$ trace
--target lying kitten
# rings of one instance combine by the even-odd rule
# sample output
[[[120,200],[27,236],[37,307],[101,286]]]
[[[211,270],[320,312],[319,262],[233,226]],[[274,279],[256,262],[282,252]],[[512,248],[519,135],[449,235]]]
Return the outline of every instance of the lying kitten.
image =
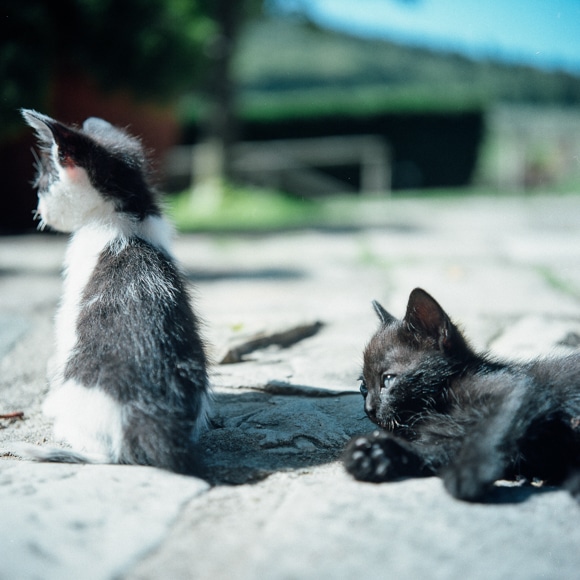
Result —
[[[36,185],[39,193],[38,212],[42,225],[64,232],[72,232],[65,260],[64,291],[56,320],[56,356],[52,366],[50,390],[43,411],[54,420],[54,437],[70,444],[73,449],[28,448],[25,453],[47,461],[121,463],[151,465],[182,473],[196,473],[198,466],[195,440],[206,423],[209,394],[204,349],[198,331],[198,322],[190,306],[185,283],[169,252],[170,229],[161,215],[156,196],[147,182],[147,166],[141,142],[97,117],[86,120],[82,129],[72,128],[32,110],[22,110],[23,117],[36,132],[40,147]]]
[[[364,399],[364,407],[369,418],[383,429],[353,439],[346,448],[344,458],[346,469],[359,480],[381,482],[403,477],[438,475],[442,477],[446,488],[455,497],[467,500],[481,500],[496,480],[517,478],[536,479],[551,484],[565,484],[576,497],[580,499],[580,353],[557,359],[541,359],[526,363],[508,363],[495,361],[474,352],[459,331],[436,301],[422,289],[415,289],[410,296],[405,317],[401,321],[394,318],[378,302],[373,303],[382,324],[364,351],[364,370],[360,389]]]

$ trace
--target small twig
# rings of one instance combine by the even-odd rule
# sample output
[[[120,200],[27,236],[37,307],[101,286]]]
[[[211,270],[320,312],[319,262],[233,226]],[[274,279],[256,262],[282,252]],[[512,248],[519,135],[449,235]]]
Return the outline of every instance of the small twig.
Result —
[[[263,349],[269,346],[274,345],[284,348],[288,348],[294,344],[315,335],[324,325],[321,321],[292,327],[278,332],[268,333],[260,333],[236,346],[229,349],[219,364],[229,364],[243,362],[245,356],[257,350]]]
[[[23,419],[24,417],[24,412],[22,411],[17,411],[13,412],[4,414],[0,414],[0,419]]]

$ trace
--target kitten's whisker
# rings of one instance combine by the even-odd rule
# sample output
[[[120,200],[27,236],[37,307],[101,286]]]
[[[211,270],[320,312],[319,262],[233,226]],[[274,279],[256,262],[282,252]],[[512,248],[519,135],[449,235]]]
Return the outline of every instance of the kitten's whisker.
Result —
[[[38,210],[34,210],[33,213],[33,219],[35,220],[39,220],[39,222],[37,226],[37,230],[40,231],[44,231],[47,225],[46,221],[44,220]]]

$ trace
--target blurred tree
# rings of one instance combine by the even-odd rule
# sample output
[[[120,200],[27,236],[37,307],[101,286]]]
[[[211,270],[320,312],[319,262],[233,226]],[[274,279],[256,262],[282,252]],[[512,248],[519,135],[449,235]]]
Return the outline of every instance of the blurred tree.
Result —
[[[174,117],[166,110],[163,116],[156,104],[167,103],[200,83],[207,71],[208,59],[204,51],[219,28],[209,10],[210,0],[20,0],[0,0],[0,165],[5,182],[1,193],[3,211],[0,215],[0,230],[20,230],[31,226],[31,211],[35,204],[35,195],[30,186],[32,167],[29,149],[32,138],[19,117],[18,109],[22,107],[36,108],[69,121],[80,121],[87,112],[109,116],[115,122],[130,123],[145,137],[144,127],[158,141],[170,142],[166,135],[176,133]]]
[[[207,47],[206,53],[209,59],[209,76],[206,89],[210,111],[206,123],[206,135],[208,151],[214,180],[220,181],[231,178],[232,172],[232,145],[237,139],[236,95],[237,90],[232,69],[233,60],[237,49],[241,31],[247,19],[259,13],[263,8],[264,0],[203,0],[205,9],[216,25],[216,29]]]
[[[138,99],[166,101],[194,85],[205,71],[204,48],[216,32],[216,25],[208,11],[209,2],[202,0],[46,0],[27,0],[23,2],[0,0],[0,77],[3,81],[0,90],[0,136],[8,134],[19,121],[16,110],[23,106],[48,109],[52,81],[59,74],[81,73],[92,77],[103,90],[129,89]]]
[[[210,113],[206,127],[209,153],[208,159],[219,179],[227,179],[232,177],[232,145],[237,139],[237,125],[235,97],[237,92],[232,69],[233,60],[243,26],[248,19],[265,10],[275,13],[279,12],[308,15],[308,0],[281,1],[277,0],[202,0],[207,11],[217,25],[217,29],[209,46],[207,53],[212,63],[208,91]],[[416,3],[422,0],[394,0],[399,2]]]
[[[235,91],[231,66],[240,32],[248,16],[259,13],[263,6],[263,0],[28,0],[22,2],[0,0],[0,101],[0,140],[23,128],[17,110],[22,107],[38,108],[49,113],[56,108],[51,100],[58,93],[72,94],[68,87],[62,88],[62,79],[81,76],[95,82],[99,89],[112,92],[129,91],[137,100],[163,102],[194,88],[203,88],[211,110],[206,123],[206,133],[216,152],[217,168],[221,176],[229,176],[230,147],[236,136]]]

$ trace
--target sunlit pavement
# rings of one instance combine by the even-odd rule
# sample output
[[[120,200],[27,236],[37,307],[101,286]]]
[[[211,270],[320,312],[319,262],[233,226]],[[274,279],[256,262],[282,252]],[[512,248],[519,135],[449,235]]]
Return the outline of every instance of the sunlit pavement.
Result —
[[[357,483],[345,474],[337,458],[350,436],[373,428],[363,413],[358,387],[362,349],[377,324],[370,302],[377,298],[393,315],[402,316],[410,290],[418,285],[430,292],[465,330],[475,346],[505,356],[523,357],[569,351],[580,344],[580,196],[406,201],[370,207],[358,227],[346,230],[311,230],[262,235],[187,235],[176,239],[175,252],[194,289],[194,297],[213,361],[212,378],[215,390],[213,429],[203,437],[210,483],[145,467],[47,465],[0,458],[0,578],[93,578],[308,579],[331,578],[577,578],[580,567],[580,508],[563,489],[497,487],[487,504],[466,504],[448,497],[437,477],[378,485]],[[52,319],[60,293],[59,271],[67,239],[59,236],[32,235],[0,238],[0,414],[23,411],[24,419],[0,419],[0,447],[12,441],[51,442],[50,427],[39,408],[46,390],[45,369],[53,348]],[[219,364],[227,352],[259,336],[270,337],[270,345],[251,350],[236,364]],[[299,328],[313,329],[284,348],[275,339]]]

